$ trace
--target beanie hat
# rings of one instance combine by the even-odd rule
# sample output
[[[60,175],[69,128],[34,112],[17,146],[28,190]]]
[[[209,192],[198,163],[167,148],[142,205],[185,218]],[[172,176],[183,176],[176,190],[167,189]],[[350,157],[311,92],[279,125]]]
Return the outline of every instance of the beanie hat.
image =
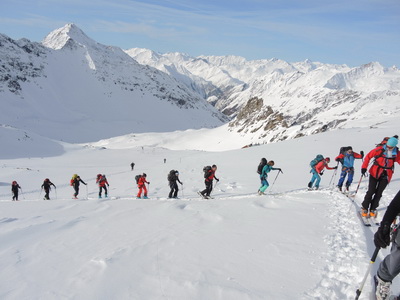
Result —
[[[387,146],[392,147],[396,147],[398,143],[398,139],[394,138],[396,137],[393,137],[389,138],[387,142]]]

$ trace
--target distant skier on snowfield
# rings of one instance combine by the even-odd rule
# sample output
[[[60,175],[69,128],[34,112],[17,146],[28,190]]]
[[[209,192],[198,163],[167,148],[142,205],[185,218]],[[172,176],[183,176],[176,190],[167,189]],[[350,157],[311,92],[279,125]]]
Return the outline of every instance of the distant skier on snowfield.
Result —
[[[377,218],[377,210],[382,194],[392,177],[394,170],[394,163],[396,162],[400,165],[400,154],[398,153],[399,149],[397,148],[398,140],[396,137],[392,137],[387,140],[386,144],[381,145],[370,151],[365,157],[361,171],[362,175],[365,176],[370,160],[374,159],[373,163],[369,171],[369,183],[367,192],[362,203],[361,214],[364,217],[370,217]]]
[[[131,171],[135,170],[134,169],[135,163],[132,162],[130,165],[131,167]]]
[[[141,177],[138,177],[137,182],[137,183],[139,190],[137,195],[137,199],[141,199],[141,195],[143,191],[144,193],[143,199],[148,199],[147,192],[146,183],[149,184],[151,183],[146,180],[147,175],[144,172],[142,175],[138,175]]]
[[[13,194],[12,201],[19,201],[18,199],[19,189],[21,189],[20,185],[15,181],[13,181],[12,184],[11,189]]]
[[[354,174],[354,163],[355,159],[362,159],[364,155],[363,151],[359,152],[362,154],[355,153],[350,145],[349,147],[343,147],[341,148],[341,152],[335,159],[335,161],[340,162],[341,162],[342,166],[340,177],[337,187],[341,192],[345,179],[347,175],[347,180],[345,185],[346,191],[349,191],[349,188],[353,180]]]
[[[74,189],[75,193],[73,195],[73,199],[78,199],[77,196],[79,193],[79,189],[80,183],[84,183],[82,184],[87,185],[80,177],[79,175],[75,174],[72,177],[70,184]]]
[[[313,184],[316,190],[318,190],[321,179],[321,175],[323,175],[323,169],[325,168],[329,170],[337,169],[337,166],[333,167],[329,167],[328,164],[330,162],[330,158],[329,157],[323,158],[323,156],[319,154],[315,159],[311,161],[310,165],[312,168],[310,172],[311,173],[313,174],[311,179],[309,183],[308,184],[308,188],[311,189],[313,188]]]
[[[102,198],[102,190],[104,189],[106,199],[108,197],[108,193],[107,186],[109,186],[109,184],[108,182],[105,174],[98,174],[96,180],[97,185],[98,183],[99,189],[99,193],[98,197],[101,198]]]
[[[278,170],[279,172],[283,171],[279,168],[274,168],[274,161],[271,160],[263,167],[260,175],[261,185],[261,186],[258,191],[259,196],[260,195],[264,195],[265,194],[265,190],[269,187],[269,184],[267,180],[268,176],[268,173],[272,170]]]
[[[216,169],[217,171],[217,167],[215,164],[211,166],[207,166],[203,168],[204,175],[205,181],[205,188],[204,190],[200,192],[201,191],[198,192],[202,197],[206,199],[210,198],[210,195],[212,191],[213,187],[213,179],[215,179],[218,183],[219,181],[219,180],[215,175]]]
[[[167,178],[170,188],[171,189],[169,194],[168,197],[169,198],[177,198],[177,195],[179,190],[177,182],[178,182],[182,185],[183,184],[179,179],[179,172],[176,170],[171,170],[168,175]]]
[[[50,200],[49,193],[51,189],[51,185],[52,186],[55,188],[57,187],[47,178],[46,178],[43,183],[41,187],[43,190],[44,188],[45,193],[44,200]]]
[[[376,299],[389,299],[390,295],[390,288],[393,280],[400,272],[400,242],[399,225],[393,232],[392,238],[390,237],[391,229],[391,225],[396,218],[396,217],[400,212],[400,191],[399,191],[389,205],[384,215],[380,226],[374,236],[374,242],[376,247],[381,248],[385,248],[390,245],[391,239],[393,243],[390,254],[386,256],[380,264],[375,277],[376,295]]]

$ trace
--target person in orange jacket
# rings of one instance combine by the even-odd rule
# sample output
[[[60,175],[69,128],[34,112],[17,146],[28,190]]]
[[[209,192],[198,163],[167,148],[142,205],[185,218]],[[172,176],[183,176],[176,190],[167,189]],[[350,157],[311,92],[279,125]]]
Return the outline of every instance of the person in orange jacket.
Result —
[[[143,199],[148,199],[147,194],[147,189],[145,183],[149,184],[151,183],[146,180],[147,175],[144,173],[143,173],[138,180],[138,185],[139,191],[137,195],[137,199],[140,199],[143,190],[144,194]]]
[[[332,168],[328,166],[329,161],[330,163],[330,158],[328,157],[326,157],[316,164],[314,168],[312,168],[311,172],[313,175],[308,185],[308,188],[311,190],[315,181],[315,185],[314,187],[316,190],[319,189],[319,185],[321,180],[321,176],[319,176],[323,174],[323,169],[325,168],[329,170],[337,169],[337,166],[336,166]]]
[[[391,179],[394,171],[394,163],[396,162],[400,165],[400,154],[398,153],[399,149],[397,148],[398,140],[396,137],[392,137],[387,140],[386,144],[377,147],[369,152],[365,157],[361,171],[362,175],[365,176],[370,160],[374,159],[373,163],[369,171],[369,183],[367,192],[362,203],[361,212],[361,216],[367,217],[369,212],[369,217],[373,217],[376,218],[377,214],[376,208],[377,209],[383,192]]]

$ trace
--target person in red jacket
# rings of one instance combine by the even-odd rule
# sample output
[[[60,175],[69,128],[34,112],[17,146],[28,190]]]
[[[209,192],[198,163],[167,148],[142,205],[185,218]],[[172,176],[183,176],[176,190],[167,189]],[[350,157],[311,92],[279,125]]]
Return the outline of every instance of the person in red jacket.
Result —
[[[361,214],[362,216],[367,217],[369,212],[369,217],[373,217],[376,218],[377,214],[376,210],[378,207],[382,194],[392,177],[394,169],[394,163],[396,162],[400,165],[400,157],[397,146],[398,142],[397,138],[393,137],[388,139],[386,144],[377,147],[369,152],[366,156],[362,165],[361,173],[365,177],[370,160],[374,159],[373,163],[369,171],[369,183],[367,192],[362,203]]]
[[[99,188],[99,198],[102,198],[102,190],[104,189],[106,199],[108,196],[107,186],[109,186],[109,184],[105,175],[105,174],[102,175],[100,174],[97,175],[96,183],[98,184]]]
[[[311,190],[315,181],[315,188],[316,190],[319,189],[319,185],[321,180],[321,176],[319,176],[323,174],[323,169],[325,168],[329,170],[337,169],[337,166],[336,166],[332,168],[328,166],[329,161],[330,163],[330,159],[328,156],[316,164],[315,166],[311,171],[311,172],[313,175],[310,182],[309,181],[308,188]]]
[[[148,199],[147,194],[147,189],[145,183],[149,184],[151,183],[146,180],[147,175],[144,172],[141,177],[140,177],[138,181],[138,185],[139,191],[137,195],[137,199],[140,199],[141,197],[142,191],[144,192],[144,196],[143,199]]]
[[[215,179],[218,183],[219,181],[219,180],[215,175],[216,169],[217,171],[217,167],[214,163],[211,168],[206,170],[204,175],[205,181],[205,188],[203,191],[199,192],[198,192],[202,197],[207,199],[209,198],[213,188],[213,179]]]

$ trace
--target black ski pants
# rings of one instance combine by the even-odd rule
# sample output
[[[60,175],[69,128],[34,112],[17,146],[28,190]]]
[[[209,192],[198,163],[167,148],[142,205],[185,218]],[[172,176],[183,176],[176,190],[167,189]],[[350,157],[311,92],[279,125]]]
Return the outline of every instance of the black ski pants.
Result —
[[[386,172],[384,172],[377,180],[374,176],[369,176],[369,183],[368,190],[366,194],[362,203],[362,207],[368,210],[375,210],[379,207],[379,202],[382,196],[382,194],[388,184],[388,180]]]
[[[79,193],[79,185],[74,185],[74,189],[75,191],[74,195],[76,198]]]
[[[99,186],[99,197],[101,197],[102,193],[102,189],[104,189],[106,198],[108,193],[106,185],[103,186]]]
[[[13,195],[12,200],[17,200],[18,202],[18,189],[17,191],[13,191]]]
[[[178,192],[179,190],[177,182],[176,181],[174,182],[170,182],[170,187],[171,189],[168,197],[171,198],[177,198]]]
[[[211,193],[213,188],[213,182],[208,180],[205,180],[205,184],[206,188],[200,193],[203,194],[205,196],[210,196]]]
[[[45,190],[45,196],[43,197],[47,200],[50,200],[49,194],[50,190],[50,188],[46,189],[45,187],[44,192]]]

